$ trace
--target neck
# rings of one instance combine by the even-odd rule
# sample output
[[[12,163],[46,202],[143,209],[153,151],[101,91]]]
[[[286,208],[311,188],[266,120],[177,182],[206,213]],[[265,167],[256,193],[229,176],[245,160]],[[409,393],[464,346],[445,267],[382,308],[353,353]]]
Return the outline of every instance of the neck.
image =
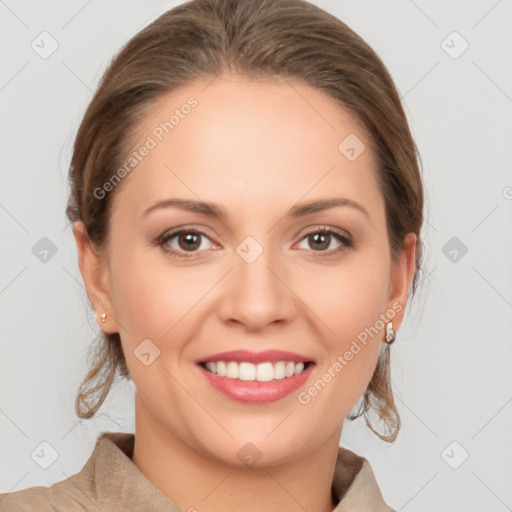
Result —
[[[249,512],[280,512],[284,510],[291,512],[331,512],[335,506],[332,499],[331,489],[341,431],[334,433],[325,443],[311,451],[301,451],[294,459],[282,464],[263,467],[241,467],[228,465],[191,446],[176,436],[155,419],[146,408],[140,396],[136,392],[136,424],[135,441],[132,461],[151,482],[185,512],[238,512],[242,510]]]

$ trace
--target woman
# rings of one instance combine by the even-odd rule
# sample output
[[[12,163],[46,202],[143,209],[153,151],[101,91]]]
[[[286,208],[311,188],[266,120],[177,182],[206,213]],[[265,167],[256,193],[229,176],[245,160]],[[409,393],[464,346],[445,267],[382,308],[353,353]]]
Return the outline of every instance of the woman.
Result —
[[[381,438],[392,443],[401,427],[390,384],[390,347],[403,320],[409,291],[415,292],[420,267],[423,194],[415,147],[395,86],[381,61],[365,42],[339,20],[303,0],[194,0],[168,11],[135,36],[113,60],[87,110],[76,137],[70,171],[71,191],[67,210],[77,244],[80,269],[104,339],[78,394],[76,405],[78,417],[91,418],[103,403],[117,372],[135,383],[136,434],[103,432],[81,472],[50,487],[36,487],[0,496],[2,510],[152,510],[187,511],[273,510],[346,511],[390,511],[367,460],[339,445],[344,420],[365,415],[368,426]],[[385,430],[379,433],[368,417],[373,410]]]

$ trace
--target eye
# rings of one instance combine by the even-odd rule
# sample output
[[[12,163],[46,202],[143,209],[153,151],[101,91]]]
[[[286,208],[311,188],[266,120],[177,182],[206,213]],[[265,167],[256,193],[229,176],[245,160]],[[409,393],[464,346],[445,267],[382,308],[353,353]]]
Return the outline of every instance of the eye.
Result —
[[[181,228],[173,231],[164,233],[155,241],[155,245],[161,246],[163,250],[171,256],[177,258],[188,258],[197,255],[197,253],[207,249],[204,245],[204,240],[210,240],[213,246],[216,246],[205,233],[199,230],[190,228]],[[301,240],[301,242],[306,241],[313,248],[312,250],[322,256],[328,256],[345,251],[353,246],[353,241],[349,235],[342,231],[329,227],[326,227],[308,232]],[[340,244],[338,248],[328,250],[334,240]]]
[[[326,228],[318,229],[315,231],[311,231],[302,238],[302,241],[306,241],[313,248],[314,252],[326,253],[326,256],[336,254],[346,250],[353,246],[353,241],[350,236],[349,236],[343,232],[330,227],[324,227]],[[328,250],[334,240],[338,241],[341,245],[337,248],[326,251]]]
[[[157,245],[161,246],[164,251],[173,257],[182,258],[192,257],[200,249],[204,250],[205,248],[203,243],[204,239],[210,240],[209,239],[206,234],[199,230],[187,228],[183,228],[175,231],[168,232],[161,236],[156,242]],[[175,244],[172,246],[170,242],[176,239]]]

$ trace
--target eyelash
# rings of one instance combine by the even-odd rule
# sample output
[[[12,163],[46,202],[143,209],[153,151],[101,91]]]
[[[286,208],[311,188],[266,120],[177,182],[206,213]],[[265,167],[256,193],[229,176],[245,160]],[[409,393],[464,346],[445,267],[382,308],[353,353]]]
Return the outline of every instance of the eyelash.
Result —
[[[316,234],[328,234],[332,236],[337,240],[343,244],[343,245],[336,249],[328,251],[312,251],[322,257],[327,257],[339,254],[353,247],[354,244],[352,238],[343,234],[334,228],[329,227],[325,227],[306,233],[301,239],[301,241],[310,236]],[[209,238],[206,234],[199,230],[190,228],[182,228],[175,231],[167,232],[157,238],[154,245],[159,246],[169,255],[174,258],[187,258],[194,257],[198,252],[191,252],[187,255],[170,248],[166,244],[172,239],[180,235],[187,233],[192,233]]]

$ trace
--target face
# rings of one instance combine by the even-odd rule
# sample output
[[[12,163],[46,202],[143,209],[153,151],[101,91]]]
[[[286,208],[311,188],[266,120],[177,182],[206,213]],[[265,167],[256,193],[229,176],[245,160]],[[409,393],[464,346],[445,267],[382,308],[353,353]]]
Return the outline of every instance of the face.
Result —
[[[384,318],[392,319],[396,331],[400,325],[412,276],[414,234],[408,237],[405,253],[394,263],[390,256],[384,201],[377,184],[376,162],[364,129],[349,113],[320,91],[301,84],[274,80],[254,81],[226,75],[211,82],[199,81],[161,99],[137,130],[138,164],[125,176],[113,198],[109,241],[103,254],[86,257],[80,244],[82,272],[99,311],[110,312],[104,331],[119,332],[129,371],[137,391],[141,424],[157,425],[195,450],[230,464],[240,464],[239,450],[250,441],[259,451],[261,465],[291,459],[299,451],[311,451],[334,436],[339,440],[342,423],[370,382],[385,335]],[[203,208],[186,209],[168,200],[197,202]],[[94,257],[101,262],[101,275],[96,279],[92,270]],[[318,206],[332,200],[339,202],[327,208]],[[222,376],[222,359],[229,375]],[[246,350],[235,355],[221,353]],[[315,202],[318,207],[302,208]]]

